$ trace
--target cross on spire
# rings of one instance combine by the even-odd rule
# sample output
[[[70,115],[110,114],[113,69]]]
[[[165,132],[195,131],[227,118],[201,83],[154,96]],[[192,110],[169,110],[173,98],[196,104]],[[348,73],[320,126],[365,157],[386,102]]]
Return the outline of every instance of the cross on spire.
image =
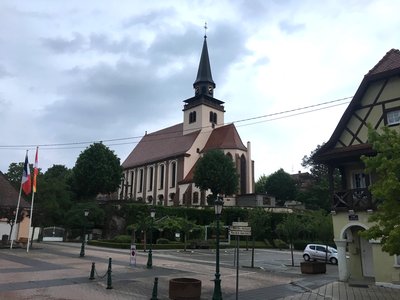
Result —
[[[204,38],[207,38],[207,34],[206,34],[208,27],[207,28],[207,23],[206,21],[204,27],[205,31]]]

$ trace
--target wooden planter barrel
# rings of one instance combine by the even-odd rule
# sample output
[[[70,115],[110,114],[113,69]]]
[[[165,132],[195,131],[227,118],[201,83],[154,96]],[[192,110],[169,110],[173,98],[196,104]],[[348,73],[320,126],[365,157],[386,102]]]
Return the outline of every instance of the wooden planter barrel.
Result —
[[[174,278],[169,280],[169,298],[173,300],[200,300],[201,294],[201,281],[197,279],[191,278]]]
[[[301,272],[304,274],[319,274],[326,273],[326,264],[323,262],[319,262],[315,261],[311,262],[307,261],[309,262],[301,262],[300,264]]]

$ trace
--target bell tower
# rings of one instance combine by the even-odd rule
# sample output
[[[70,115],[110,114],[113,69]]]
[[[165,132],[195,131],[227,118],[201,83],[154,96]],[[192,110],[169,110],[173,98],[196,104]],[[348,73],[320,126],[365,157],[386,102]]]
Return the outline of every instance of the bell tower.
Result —
[[[224,124],[224,102],[215,98],[214,97],[214,90],[216,86],[213,80],[212,76],[207,43],[207,36],[205,33],[203,45],[196,79],[193,85],[195,92],[194,97],[184,100],[185,105],[183,110],[184,114],[183,130],[184,130],[183,134],[187,134],[198,130],[202,130],[206,128],[214,128],[217,126]],[[206,24],[204,29],[207,29]]]

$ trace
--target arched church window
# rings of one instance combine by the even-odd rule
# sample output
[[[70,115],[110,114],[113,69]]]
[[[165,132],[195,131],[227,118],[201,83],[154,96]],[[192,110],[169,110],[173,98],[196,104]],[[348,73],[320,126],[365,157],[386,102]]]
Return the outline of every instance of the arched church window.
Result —
[[[176,162],[172,162],[171,167],[171,186],[172,188],[175,187],[176,183]]]
[[[210,114],[209,122],[210,121],[212,123],[217,124],[217,113],[211,111]]]
[[[192,111],[194,112],[189,113],[189,123],[193,123],[196,122],[196,111]]]

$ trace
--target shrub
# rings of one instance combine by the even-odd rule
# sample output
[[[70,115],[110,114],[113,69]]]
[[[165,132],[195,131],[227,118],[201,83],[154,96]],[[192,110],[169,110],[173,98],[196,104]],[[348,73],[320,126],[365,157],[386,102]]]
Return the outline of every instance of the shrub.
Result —
[[[268,239],[264,239],[264,242],[267,248],[272,248],[272,246],[270,242],[269,243]]]
[[[280,239],[274,239],[273,242],[276,248],[281,249],[288,249],[289,247],[287,243]]]
[[[159,238],[158,240],[157,238],[156,244],[169,244],[170,241],[168,239],[164,238]]]
[[[129,235],[119,235],[115,237],[112,241],[116,243],[130,243],[131,241],[131,236]]]
[[[304,250],[307,244],[309,244],[309,242],[302,240],[297,240],[293,242],[293,248],[296,250]]]

